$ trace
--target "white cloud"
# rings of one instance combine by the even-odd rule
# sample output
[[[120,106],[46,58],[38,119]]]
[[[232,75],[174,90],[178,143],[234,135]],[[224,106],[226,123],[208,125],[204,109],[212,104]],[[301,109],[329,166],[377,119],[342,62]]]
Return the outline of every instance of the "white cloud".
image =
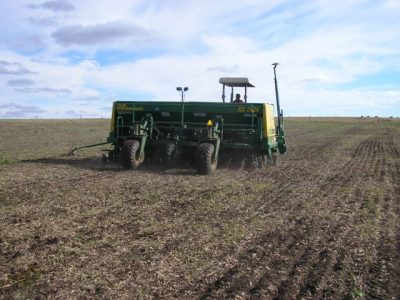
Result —
[[[132,45],[137,44],[142,44],[152,40],[150,32],[131,23],[127,22],[108,22],[110,23],[99,24],[87,26],[75,25],[63,27],[52,33],[52,36],[57,43],[63,46],[67,46],[76,45],[80,46],[101,45],[106,45],[109,47],[116,42],[120,43],[129,40]]]
[[[376,110],[375,114],[399,111],[399,88],[379,82],[373,89],[366,87],[340,88],[344,84],[349,84],[366,76],[376,76],[382,72],[396,72],[400,66],[397,58],[400,53],[400,15],[397,1],[386,1],[373,4],[364,0],[342,2],[332,1],[306,1],[299,4],[295,1],[245,1],[231,5],[231,1],[167,1],[121,0],[117,4],[107,1],[45,1],[34,4],[36,9],[29,9],[30,1],[21,0],[18,4],[9,1],[0,4],[3,25],[0,32],[5,37],[0,44],[0,84],[3,88],[0,97],[0,105],[4,100],[29,104],[33,101],[29,96],[39,94],[49,115],[62,116],[62,111],[71,110],[71,106],[80,105],[79,113],[105,114],[100,108],[108,107],[114,98],[137,100],[136,95],[151,95],[152,100],[177,100],[176,85],[189,85],[188,100],[205,100],[220,101],[221,88],[217,78],[224,76],[247,76],[258,87],[249,91],[250,99],[273,102],[274,94],[271,62],[281,62],[278,72],[283,108],[291,114],[360,114]],[[100,51],[124,51],[116,64],[102,65]],[[19,86],[19,93],[9,82],[22,75],[27,82],[35,82],[34,86]],[[67,57],[65,50],[77,51],[78,60]],[[29,36],[40,46],[28,49]]]
[[[40,4],[28,4],[27,7],[33,9],[47,9],[56,12],[67,12],[75,10],[74,6],[67,1],[63,0],[56,0],[54,1],[47,1]]]
[[[30,105],[23,105],[15,103],[8,103],[4,104],[0,104],[0,117],[3,118],[18,118],[31,117],[31,118],[39,114],[45,113],[46,111],[36,106]]]
[[[35,84],[35,82],[29,79],[11,79],[7,81],[7,85],[10,86],[17,87],[26,86],[30,86]]]

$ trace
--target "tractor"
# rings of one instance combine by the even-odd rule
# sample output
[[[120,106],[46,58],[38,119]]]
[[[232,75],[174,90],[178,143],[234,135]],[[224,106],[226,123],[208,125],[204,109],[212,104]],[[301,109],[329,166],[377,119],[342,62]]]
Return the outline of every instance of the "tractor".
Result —
[[[273,104],[263,103],[248,103],[247,88],[255,88],[246,77],[226,77],[220,78],[219,82],[222,86],[222,99],[221,103],[213,102],[184,102],[184,93],[187,89],[177,88],[181,93],[181,101],[117,101],[113,103],[110,133],[106,143],[112,144],[114,148],[104,155],[104,160],[118,160],[125,169],[137,169],[146,163],[165,168],[172,168],[180,163],[195,167],[199,174],[211,175],[215,173],[218,165],[239,165],[239,167],[252,166],[259,168],[276,163],[276,153],[284,154],[286,149],[283,116],[283,112],[280,108],[276,70],[278,63],[273,63],[277,111],[277,125],[275,125],[274,108]],[[234,103],[234,90],[238,88],[244,88],[244,103]],[[230,98],[227,102],[226,88],[230,89]]]

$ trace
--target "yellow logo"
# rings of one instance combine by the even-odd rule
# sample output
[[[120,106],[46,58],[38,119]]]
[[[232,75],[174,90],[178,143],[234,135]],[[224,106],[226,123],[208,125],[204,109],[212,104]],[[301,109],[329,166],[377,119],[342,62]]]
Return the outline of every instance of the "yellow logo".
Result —
[[[258,108],[260,107],[246,106],[239,106],[238,108],[238,112],[243,113],[258,113],[260,109]]]
[[[129,106],[131,105],[125,104],[117,104],[116,106],[116,110],[119,111],[143,111],[144,109],[143,107]]]

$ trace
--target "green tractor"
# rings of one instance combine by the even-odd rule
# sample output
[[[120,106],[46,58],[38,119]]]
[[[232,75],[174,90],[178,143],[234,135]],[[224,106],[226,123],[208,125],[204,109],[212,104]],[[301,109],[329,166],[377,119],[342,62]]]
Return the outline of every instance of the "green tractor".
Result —
[[[274,68],[276,97],[278,117],[276,126],[272,104],[262,103],[247,103],[247,88],[254,87],[247,78],[222,78],[218,81],[222,84],[222,102],[184,102],[184,93],[187,89],[177,88],[182,97],[182,101],[178,102],[157,101],[115,101],[113,105],[110,134],[106,141],[114,146],[103,158],[107,160],[119,160],[125,169],[136,169],[145,163],[170,168],[181,162],[185,162],[189,165],[194,165],[199,174],[214,174],[219,164],[232,165],[262,167],[267,164],[276,164],[276,153],[284,154],[286,150],[283,119],[283,113],[280,109],[276,73],[276,62]],[[244,103],[235,103],[233,97],[235,88],[244,88]],[[226,101],[226,88],[231,88],[230,101]]]

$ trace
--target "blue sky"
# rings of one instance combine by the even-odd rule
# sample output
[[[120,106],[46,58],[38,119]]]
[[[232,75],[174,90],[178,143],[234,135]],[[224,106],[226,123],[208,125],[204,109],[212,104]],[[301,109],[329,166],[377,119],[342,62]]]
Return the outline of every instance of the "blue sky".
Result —
[[[0,87],[0,118],[48,118],[109,117],[113,100],[180,100],[174,87],[182,85],[191,87],[185,98],[189,101],[220,101],[221,87],[218,83],[219,77],[248,77],[257,88],[249,90],[249,102],[275,102],[271,62],[280,61],[278,73],[282,106],[288,116],[358,116],[363,115],[400,116],[400,0],[304,1],[276,0],[219,1],[203,0],[182,1],[140,0],[121,0],[117,2],[101,0],[56,0],[42,1],[17,0],[0,2]]]

